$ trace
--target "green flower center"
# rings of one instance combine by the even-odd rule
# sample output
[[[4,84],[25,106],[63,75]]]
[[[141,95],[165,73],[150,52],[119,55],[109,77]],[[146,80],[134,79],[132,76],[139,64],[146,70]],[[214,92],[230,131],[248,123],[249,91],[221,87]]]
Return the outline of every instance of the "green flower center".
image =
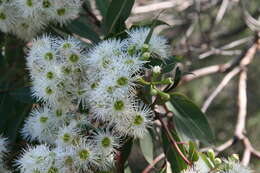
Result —
[[[0,18],[1,20],[5,20],[6,19],[6,15],[2,12],[0,12]]]
[[[114,109],[117,111],[122,111],[124,108],[124,102],[120,100],[119,100],[115,102],[114,105]]]
[[[51,52],[47,52],[44,56],[44,59],[49,61],[53,60],[53,54]]]
[[[62,115],[62,110],[61,109],[57,109],[55,112],[55,114],[57,117],[61,117]]]
[[[109,147],[111,145],[111,141],[109,137],[104,137],[101,142],[102,146],[105,148]]]
[[[65,160],[65,165],[71,166],[73,164],[73,160],[71,156],[68,156]]]
[[[52,72],[47,72],[46,76],[48,80],[49,79],[50,80],[54,78],[54,73]]]
[[[97,88],[98,84],[97,82],[91,84],[91,89],[93,89]]]
[[[58,173],[59,171],[58,172],[58,168],[54,167],[51,167],[48,171],[47,173]]]
[[[79,154],[78,152],[80,159],[85,160],[87,160],[89,157],[89,151],[85,149],[84,149],[80,151],[79,150]]]
[[[63,140],[65,143],[69,142],[71,138],[70,134],[66,133],[63,135]]]
[[[125,63],[129,65],[134,63],[134,61],[130,59],[128,60],[126,60]]]
[[[33,0],[27,0],[26,3],[27,6],[32,7],[33,5]]]
[[[103,68],[107,68],[110,63],[111,63],[109,59],[103,58],[102,63]]]
[[[78,90],[77,92],[78,96],[82,96],[85,92],[84,90]]]
[[[114,87],[110,86],[108,87],[107,88],[107,92],[111,94],[113,93],[113,88]]]
[[[53,94],[53,90],[49,87],[46,87],[45,90],[46,94],[50,95]]]
[[[117,84],[121,86],[124,86],[128,84],[128,79],[125,77],[121,77],[117,79]]]
[[[34,173],[41,173],[38,169],[34,169],[33,172]]]
[[[144,120],[144,118],[140,115],[136,115],[134,121],[134,125],[138,126],[143,124]]]
[[[66,12],[66,9],[64,8],[59,8],[61,9],[57,9],[57,14],[60,16],[64,16]]]
[[[44,123],[43,124],[47,122],[48,118],[49,117],[43,116],[41,116],[40,119],[40,123]]]
[[[51,5],[50,1],[46,0],[44,0],[42,4],[43,8],[49,8]]]
[[[70,55],[69,60],[73,63],[74,63],[78,62],[79,58],[79,56],[75,54],[71,54],[73,55]]]
[[[69,43],[64,43],[62,47],[65,49],[67,49],[71,48],[71,44]]]

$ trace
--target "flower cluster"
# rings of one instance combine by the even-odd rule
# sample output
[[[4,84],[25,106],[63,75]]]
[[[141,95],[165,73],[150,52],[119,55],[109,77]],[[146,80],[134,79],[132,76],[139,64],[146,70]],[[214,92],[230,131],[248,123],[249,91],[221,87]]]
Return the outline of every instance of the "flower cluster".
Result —
[[[47,26],[50,22],[55,23],[62,25],[66,23],[77,16],[79,12],[81,5],[81,0],[54,0],[56,1],[50,0],[0,0],[0,31],[5,32],[12,33],[16,35],[20,38],[26,40],[30,40],[38,33]]]
[[[4,157],[7,152],[7,139],[3,137],[0,135],[0,172],[6,173],[10,173],[9,172],[5,167],[3,163],[4,161]]]
[[[40,141],[41,145],[34,147],[28,147],[17,161],[17,165],[23,173],[76,172],[87,172],[109,170],[114,164],[115,156],[123,141],[126,137],[141,138],[146,134],[148,127],[152,124],[153,113],[149,107],[136,98],[136,88],[139,86],[137,81],[145,70],[144,65],[150,57],[154,54],[158,57],[164,58],[169,50],[165,40],[157,35],[152,35],[150,44],[145,44],[145,37],[149,32],[149,28],[142,28],[129,31],[129,36],[126,40],[111,39],[103,41],[89,50],[86,50],[79,41],[71,37],[64,39],[47,36],[42,37],[33,41],[31,49],[28,53],[27,64],[32,80],[32,93],[43,106],[34,108],[26,121],[21,134],[30,141]]]
[[[251,170],[247,167],[244,166],[239,163],[239,159],[237,155],[235,154],[231,155],[233,156],[228,157],[228,159],[225,159],[215,158],[213,163],[210,158],[206,158],[207,160],[207,162],[205,162],[201,157],[196,163],[195,161],[194,165],[186,170],[182,171],[182,173],[210,173],[208,172],[217,173],[252,173],[252,170]],[[207,163],[212,163],[209,165],[205,163]]]

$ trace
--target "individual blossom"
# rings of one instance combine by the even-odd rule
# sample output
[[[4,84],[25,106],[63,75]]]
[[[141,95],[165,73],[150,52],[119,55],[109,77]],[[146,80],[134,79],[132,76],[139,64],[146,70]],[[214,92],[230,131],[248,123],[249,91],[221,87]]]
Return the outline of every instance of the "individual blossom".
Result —
[[[52,166],[53,166],[53,162],[55,159],[55,153],[50,150],[49,147],[43,144],[35,147],[29,147],[26,149],[24,149],[22,155],[16,161],[16,166],[20,169],[22,173],[28,173],[43,172],[47,172],[53,169]]]
[[[50,112],[48,108],[46,107],[44,108],[36,108],[32,110],[31,114],[26,120],[21,132],[23,137],[28,140],[30,141],[34,141],[37,140],[41,142],[54,143],[57,130],[54,125],[53,122],[50,121]]]
[[[138,28],[131,30],[128,32],[129,38],[128,37],[129,45],[128,52],[131,54],[138,52],[138,51],[142,53],[142,56],[149,56],[147,57],[149,60],[150,53],[154,53],[155,54],[161,58],[167,58],[170,54],[170,48],[168,44],[166,39],[153,33],[150,39],[149,43],[145,43],[147,37],[150,31],[150,28],[146,27],[141,27],[139,28]],[[145,57],[144,57],[145,59],[147,58]]]
[[[81,170],[86,172],[91,171],[91,169],[99,166],[98,163],[98,151],[97,151],[95,146],[87,142],[87,140],[83,138],[81,138],[76,144],[73,148],[74,152],[74,155],[73,155],[75,166]]]

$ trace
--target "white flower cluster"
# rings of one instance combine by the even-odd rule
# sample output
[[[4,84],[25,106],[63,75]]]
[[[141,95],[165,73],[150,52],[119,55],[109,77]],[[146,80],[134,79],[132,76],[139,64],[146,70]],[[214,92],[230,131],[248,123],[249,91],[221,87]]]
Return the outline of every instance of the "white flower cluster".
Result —
[[[7,139],[3,137],[2,136],[1,134],[0,137],[0,172],[3,173],[9,173],[9,172],[5,167],[3,161],[4,163],[4,157],[8,150],[7,149]]]
[[[140,28],[129,32],[129,37],[124,40],[111,39],[103,41],[87,52],[78,40],[72,38],[64,39],[45,36],[41,38],[34,40],[27,58],[27,64],[32,80],[32,93],[39,101],[43,103],[43,107],[35,107],[26,121],[21,134],[30,141],[36,140],[44,144],[34,147],[28,147],[17,161],[17,166],[21,169],[22,173],[50,173],[87,172],[108,170],[113,166],[116,152],[120,148],[122,141],[126,136],[130,136],[134,138],[141,138],[144,136],[152,122],[153,113],[149,107],[137,99],[135,94],[136,83],[141,74],[145,70],[144,65],[148,55],[155,53],[159,56],[164,57],[168,48],[164,39],[156,35],[152,36],[151,40],[161,40],[158,42],[152,41],[148,44],[144,44],[144,35],[149,33],[149,28]],[[162,49],[167,47],[163,53]]]
[[[7,33],[12,33],[16,35],[20,38],[26,40],[30,40],[50,23],[50,22],[55,23],[62,25],[75,18],[78,14],[82,3],[81,0],[0,0],[0,31]]]
[[[251,171],[248,167],[246,167],[240,164],[238,160],[230,159],[226,160],[224,159],[222,163],[219,163],[219,164],[216,168],[210,169],[204,161],[200,158],[197,162],[194,163],[194,165],[186,170],[182,171],[182,173],[252,173],[252,169]]]

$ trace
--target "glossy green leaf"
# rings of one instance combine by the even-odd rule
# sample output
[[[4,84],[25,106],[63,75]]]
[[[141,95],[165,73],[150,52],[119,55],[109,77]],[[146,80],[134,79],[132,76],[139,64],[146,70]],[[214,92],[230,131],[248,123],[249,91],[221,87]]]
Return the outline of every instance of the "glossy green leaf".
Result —
[[[173,147],[166,135],[165,131],[162,131],[162,139],[164,152],[168,161],[169,161],[171,165],[172,173],[179,173],[183,170],[187,168],[187,165],[176,151]],[[174,138],[178,143],[180,140],[175,132],[172,129],[172,134]],[[181,151],[185,154],[186,154],[185,149],[182,145],[178,145]]]
[[[21,88],[8,92],[9,95],[15,99],[23,103],[34,103],[36,102],[35,98],[32,97],[32,93],[31,92],[30,87],[23,87],[25,88]]]
[[[155,28],[158,26],[163,25],[169,25],[167,23],[157,19],[156,19],[154,20],[153,20],[151,25],[150,26],[150,30],[146,38],[144,43],[148,44],[149,43]]]
[[[97,9],[99,10],[101,15],[104,17],[106,16],[109,5],[109,0],[97,0],[95,1],[96,3]]]
[[[166,105],[169,110],[170,111],[174,113],[174,114],[173,118],[176,129],[181,138],[186,141],[194,140],[198,140],[202,142],[207,145],[213,144],[214,140],[214,136],[207,119],[205,115],[202,112],[199,107],[198,107],[191,101],[186,97],[180,94],[176,93],[173,94],[171,94],[171,99],[170,101],[166,103]]]
[[[140,148],[145,158],[148,162],[149,163],[151,164],[153,161],[154,153],[153,155],[154,147],[153,141],[152,137],[150,133],[147,133],[143,138],[139,140]]]
[[[69,31],[84,38],[88,39],[95,43],[99,42],[100,40],[99,36],[91,27],[86,21],[87,21],[87,18],[83,17],[81,17],[71,22],[67,27]]]
[[[111,34],[112,34],[123,31],[125,28],[125,21],[129,16],[131,13],[132,8],[135,1],[136,0],[112,0],[112,1],[109,6],[104,22],[104,26],[106,33],[107,36]]]

